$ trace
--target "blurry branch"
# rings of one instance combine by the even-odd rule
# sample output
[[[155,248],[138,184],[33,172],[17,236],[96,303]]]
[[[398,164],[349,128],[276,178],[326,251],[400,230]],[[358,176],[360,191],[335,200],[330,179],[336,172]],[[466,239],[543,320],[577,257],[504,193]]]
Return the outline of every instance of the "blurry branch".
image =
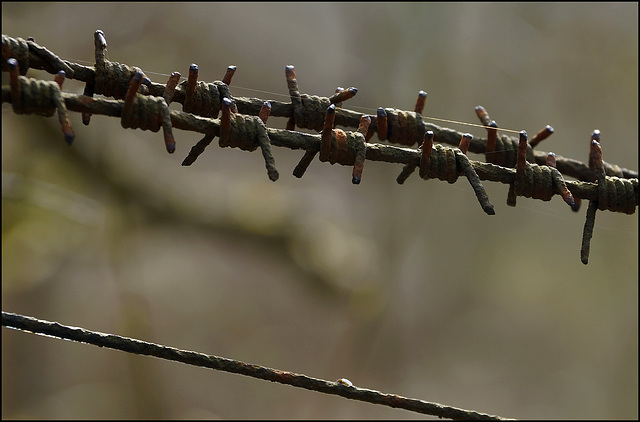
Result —
[[[386,394],[373,390],[356,387],[349,381],[343,378],[333,382],[315,378],[300,374],[268,368],[258,365],[196,352],[183,350],[120,336],[92,331],[77,327],[66,326],[62,324],[2,311],[2,325],[6,327],[66,340],[80,342],[141,355],[146,355],[206,368],[244,375],[314,391],[341,396],[345,398],[383,405],[438,417],[457,420],[500,420],[504,418],[473,411],[466,410],[417,399],[406,398],[395,394]]]

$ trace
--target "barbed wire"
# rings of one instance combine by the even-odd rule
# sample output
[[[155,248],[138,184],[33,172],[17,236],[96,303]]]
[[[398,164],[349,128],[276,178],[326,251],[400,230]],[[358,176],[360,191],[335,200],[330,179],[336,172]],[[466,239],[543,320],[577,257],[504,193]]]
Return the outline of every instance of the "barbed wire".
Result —
[[[552,126],[546,126],[529,141],[526,132],[520,131],[518,138],[498,134],[498,125],[481,106],[476,107],[476,114],[487,131],[487,140],[429,123],[422,115],[427,94],[420,90],[413,112],[379,107],[374,117],[343,108],[343,103],[357,94],[357,88],[339,89],[329,98],[300,93],[294,66],[285,66],[285,74],[291,102],[266,101],[256,98],[232,97],[229,87],[237,67],[229,65],[222,80],[209,83],[198,81],[198,65],[189,66],[188,78],[180,83],[181,73],[173,72],[166,84],[153,83],[139,68],[110,61],[106,58],[107,43],[103,31],[94,32],[95,66],[89,67],[63,60],[34,41],[2,35],[3,70],[9,72],[10,85],[2,87],[2,101],[11,103],[15,113],[51,116],[57,111],[65,139],[71,145],[74,136],[67,114],[68,110],[82,113],[84,125],[89,125],[92,114],[120,117],[122,127],[163,132],[165,147],[170,154],[176,150],[172,128],[203,133],[204,137],[192,147],[181,165],[190,166],[205,150],[217,135],[220,147],[233,147],[248,151],[261,150],[269,178],[274,181],[280,178],[271,149],[272,145],[306,151],[292,174],[299,179],[318,153],[320,162],[353,166],[352,183],[360,184],[365,160],[405,164],[396,181],[401,184],[418,168],[422,179],[434,178],[453,183],[462,175],[468,179],[484,212],[490,215],[496,214],[481,181],[486,180],[510,185],[506,204],[515,207],[517,195],[547,201],[557,194],[576,212],[582,199],[589,200],[581,248],[581,261],[587,265],[596,209],[633,214],[639,204],[638,173],[603,161],[599,130],[592,132],[589,164],[533,149],[554,132]],[[64,93],[61,89],[65,77],[86,82],[84,95]],[[28,68],[41,69],[56,75],[54,83],[25,77]],[[288,118],[286,129],[273,129],[265,126],[270,115]],[[485,155],[486,162],[470,160],[466,155],[468,151]],[[183,111],[169,111],[170,102],[182,103]],[[369,142],[376,133],[379,140],[401,145],[397,146]],[[316,130],[318,135],[299,132],[296,128]],[[358,129],[347,132],[336,126]],[[575,181],[565,180],[563,175],[574,177]],[[114,98],[97,98],[95,94]]]
[[[408,398],[393,394],[387,394],[377,391],[358,387],[346,378],[341,378],[334,382],[311,377],[301,374],[279,370],[226,358],[161,345],[121,336],[92,331],[83,328],[67,326],[54,322],[2,311],[2,325],[6,327],[67,340],[84,343],[140,355],[145,355],[211,369],[234,373],[328,394],[337,395],[345,398],[383,405],[438,417],[456,420],[503,420],[504,418],[479,412],[466,410],[417,399]]]

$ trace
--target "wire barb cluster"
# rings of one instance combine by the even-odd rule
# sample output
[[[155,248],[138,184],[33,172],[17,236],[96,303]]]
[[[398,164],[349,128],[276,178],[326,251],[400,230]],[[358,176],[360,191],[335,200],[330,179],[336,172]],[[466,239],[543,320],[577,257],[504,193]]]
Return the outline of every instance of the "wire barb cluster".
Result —
[[[148,130],[156,132],[162,127],[167,151],[172,154],[175,150],[175,142],[172,131],[169,108],[164,98],[137,94],[142,83],[144,75],[140,70],[136,70],[131,80],[125,95],[121,115],[121,125],[125,128]]]
[[[557,194],[576,212],[582,199],[589,200],[580,259],[586,264],[596,209],[633,214],[639,202],[637,173],[602,161],[599,131],[593,132],[589,165],[533,149],[555,131],[547,125],[529,141],[524,130],[515,138],[498,134],[498,125],[481,106],[476,107],[476,114],[487,131],[487,138],[483,139],[434,125],[422,116],[427,96],[426,91],[420,91],[413,112],[380,107],[373,117],[342,108],[344,102],[356,95],[357,88],[337,88],[331,97],[301,94],[293,65],[285,66],[285,76],[291,102],[285,103],[232,96],[229,87],[237,67],[229,66],[221,81],[210,83],[198,81],[198,65],[190,64],[187,81],[180,82],[180,72],[172,73],[166,84],[153,83],[139,68],[109,61],[106,57],[107,42],[103,31],[94,32],[95,66],[91,68],[62,60],[33,40],[2,36],[3,69],[10,73],[10,87],[3,87],[3,102],[11,102],[16,113],[33,113],[51,117],[57,110],[65,138],[69,144],[74,139],[66,109],[82,113],[83,124],[89,124],[91,114],[103,114],[121,118],[122,127],[163,132],[166,149],[170,153],[176,151],[172,128],[201,132],[205,136],[191,148],[181,165],[190,166],[218,136],[219,146],[251,151],[261,148],[269,178],[275,182],[279,176],[271,149],[272,145],[305,150],[304,154],[292,174],[301,178],[318,153],[320,162],[353,166],[352,183],[361,183],[365,159],[405,164],[396,181],[401,184],[418,168],[422,179],[434,178],[453,183],[462,175],[468,179],[483,210],[490,215],[496,214],[480,180],[498,181],[509,185],[507,204],[515,207],[517,197],[522,196],[547,201]],[[83,96],[64,93],[60,89],[65,76],[86,82]],[[30,66],[56,74],[56,82],[47,82],[23,77]],[[285,130],[269,129],[266,124],[270,115],[288,118]],[[466,152],[484,154],[487,162],[471,161]],[[379,140],[404,146],[400,147],[369,143],[376,132]],[[169,111],[170,102],[181,102],[183,112]],[[320,134],[313,135],[295,131],[296,127],[314,130]],[[563,175],[575,177],[578,181],[566,181]],[[95,93],[115,100],[94,98]],[[335,126],[358,129],[353,131],[340,129]],[[417,149],[404,148],[418,145]]]
[[[20,71],[18,61],[14,58],[10,58],[5,62],[9,73],[11,88],[12,105],[13,111],[17,114],[36,114],[47,117],[51,117],[57,112],[63,134],[68,144],[72,143],[74,137],[66,106],[62,97],[61,89],[65,76],[65,71],[60,71],[56,76],[55,81],[49,82],[25,77],[19,75]]]

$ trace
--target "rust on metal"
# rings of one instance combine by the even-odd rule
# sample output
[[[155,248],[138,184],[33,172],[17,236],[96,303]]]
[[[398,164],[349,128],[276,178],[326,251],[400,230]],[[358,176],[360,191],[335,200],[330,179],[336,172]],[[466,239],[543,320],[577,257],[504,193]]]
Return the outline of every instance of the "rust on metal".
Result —
[[[414,110],[417,113],[422,114],[425,106],[427,96],[427,92],[420,90],[418,96]]]

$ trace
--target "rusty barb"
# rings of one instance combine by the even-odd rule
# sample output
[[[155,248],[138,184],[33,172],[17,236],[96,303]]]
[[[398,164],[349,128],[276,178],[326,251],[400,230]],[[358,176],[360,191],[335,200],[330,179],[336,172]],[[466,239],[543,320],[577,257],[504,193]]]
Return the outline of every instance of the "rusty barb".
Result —
[[[361,184],[365,160],[404,164],[396,182],[402,185],[417,168],[421,179],[438,179],[454,184],[459,176],[467,177],[484,212],[492,216],[496,212],[485,191],[482,179],[509,185],[507,204],[514,207],[518,196],[548,201],[557,194],[575,211],[579,210],[581,199],[589,200],[581,250],[581,261],[587,264],[596,211],[603,210],[633,214],[638,206],[638,173],[603,161],[599,130],[592,133],[588,164],[533,149],[555,132],[548,124],[529,141],[525,130],[516,138],[498,134],[499,126],[482,106],[475,107],[476,115],[487,131],[487,138],[483,139],[431,124],[423,114],[428,93],[419,91],[413,111],[379,107],[375,115],[370,116],[343,108],[344,103],[358,94],[356,88],[337,88],[330,97],[301,94],[294,65],[285,66],[285,78],[290,98],[288,103],[232,96],[229,86],[238,67],[228,66],[221,81],[208,82],[198,81],[199,69],[197,63],[189,66],[187,80],[180,82],[181,74],[173,71],[166,84],[153,83],[141,69],[107,60],[107,42],[104,32],[98,29],[94,34],[95,67],[88,67],[63,60],[31,39],[12,38],[2,34],[2,69],[9,73],[9,86],[3,86],[1,101],[11,103],[15,113],[51,116],[57,113],[65,140],[70,145],[74,138],[67,110],[82,113],[82,122],[88,126],[92,113],[119,117],[124,128],[158,131],[162,128],[165,147],[170,154],[176,150],[173,128],[203,133],[204,137],[192,147],[181,165],[192,165],[217,135],[220,146],[249,151],[261,149],[269,179],[275,181],[279,176],[271,149],[272,145],[305,151],[293,173],[294,177],[302,177],[319,152],[319,161],[352,167],[352,184]],[[65,77],[85,82],[84,96],[61,92]],[[30,67],[45,70],[54,75],[53,81],[43,81],[24,77]],[[286,130],[267,128],[267,120],[273,116],[287,118]],[[472,160],[467,157],[468,152],[485,155],[485,162]],[[173,102],[182,103],[182,111],[169,111],[168,105]],[[375,133],[378,139],[395,145],[370,143]],[[296,128],[312,130],[318,134],[298,132]],[[565,175],[578,180],[567,182]],[[93,98],[96,93],[107,98]]]

